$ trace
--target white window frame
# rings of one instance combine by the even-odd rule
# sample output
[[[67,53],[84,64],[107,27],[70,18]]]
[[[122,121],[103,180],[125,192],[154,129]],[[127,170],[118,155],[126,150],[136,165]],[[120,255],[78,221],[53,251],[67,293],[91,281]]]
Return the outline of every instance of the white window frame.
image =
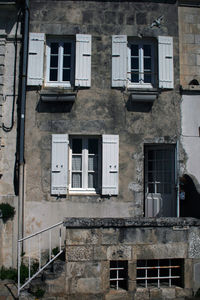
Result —
[[[151,89],[155,86],[156,78],[156,71],[155,73],[156,67],[156,42],[152,40],[148,39],[130,39],[127,45],[127,88],[131,89],[132,88],[139,88],[146,89],[150,88]],[[131,82],[131,45],[133,45],[134,44],[139,46],[139,81],[141,81],[137,83]],[[143,77],[144,79],[144,61],[143,57],[144,53],[143,48],[144,45],[150,45],[151,47],[151,55],[152,53],[151,60],[152,69],[151,71],[152,75],[151,80],[152,78],[152,83],[145,83]]]
[[[100,193],[101,187],[101,183],[102,153],[101,149],[102,147],[102,138],[99,136],[85,136],[73,135],[69,137],[69,193],[72,194],[95,194]],[[75,139],[82,139],[82,188],[72,188],[72,140]],[[98,181],[97,188],[88,188],[88,140],[91,139],[95,139],[93,138],[98,139]]]
[[[75,65],[75,42],[73,39],[63,38],[48,38],[46,44],[46,77],[45,84],[46,86],[55,87],[60,87],[71,88],[74,83]],[[62,81],[63,60],[63,44],[66,43],[71,43],[72,47],[71,56],[71,76],[70,81]],[[50,72],[50,59],[51,47],[51,43],[55,43],[59,43],[58,66],[58,80],[56,81],[51,81],[49,80]]]

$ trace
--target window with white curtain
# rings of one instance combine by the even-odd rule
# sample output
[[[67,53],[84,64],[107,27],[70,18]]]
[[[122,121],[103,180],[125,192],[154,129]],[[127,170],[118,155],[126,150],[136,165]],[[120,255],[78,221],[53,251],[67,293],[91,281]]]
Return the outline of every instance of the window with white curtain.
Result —
[[[100,139],[97,137],[72,137],[70,141],[70,191],[74,191],[76,192],[85,190],[86,191],[91,191],[91,192],[99,190],[100,180],[100,164],[101,160],[100,145]]]

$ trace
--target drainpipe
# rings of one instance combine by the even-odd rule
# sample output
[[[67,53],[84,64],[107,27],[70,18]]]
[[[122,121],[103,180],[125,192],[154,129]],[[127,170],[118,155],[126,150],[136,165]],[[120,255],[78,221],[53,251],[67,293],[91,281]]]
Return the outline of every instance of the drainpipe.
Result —
[[[27,69],[28,47],[29,24],[29,0],[25,0],[24,3],[24,17],[23,40],[23,46],[22,59],[21,82],[21,94],[19,124],[20,124],[19,139],[19,189],[18,212],[18,239],[23,238],[24,232],[24,176],[24,167],[25,163],[24,158],[24,145],[25,123],[25,118],[26,96],[26,91]]]

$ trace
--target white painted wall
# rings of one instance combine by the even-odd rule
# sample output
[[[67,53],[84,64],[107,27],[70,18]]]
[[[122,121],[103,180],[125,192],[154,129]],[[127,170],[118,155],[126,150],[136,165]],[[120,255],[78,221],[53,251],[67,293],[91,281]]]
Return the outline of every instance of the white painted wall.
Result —
[[[197,180],[200,184],[200,139],[199,135],[200,119],[200,94],[198,95],[182,95],[181,112],[181,121],[182,133],[181,137],[183,146],[187,156],[186,168],[185,173],[193,175]]]

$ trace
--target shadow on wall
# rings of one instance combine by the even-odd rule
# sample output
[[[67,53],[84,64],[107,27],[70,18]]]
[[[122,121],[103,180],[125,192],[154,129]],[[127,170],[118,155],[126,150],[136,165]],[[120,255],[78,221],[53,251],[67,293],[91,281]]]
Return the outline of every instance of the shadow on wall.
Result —
[[[185,174],[180,178],[180,183],[181,191],[185,192],[185,198],[184,200],[180,200],[180,216],[183,217],[189,217],[200,218],[200,194],[197,190],[193,180],[189,175]]]

